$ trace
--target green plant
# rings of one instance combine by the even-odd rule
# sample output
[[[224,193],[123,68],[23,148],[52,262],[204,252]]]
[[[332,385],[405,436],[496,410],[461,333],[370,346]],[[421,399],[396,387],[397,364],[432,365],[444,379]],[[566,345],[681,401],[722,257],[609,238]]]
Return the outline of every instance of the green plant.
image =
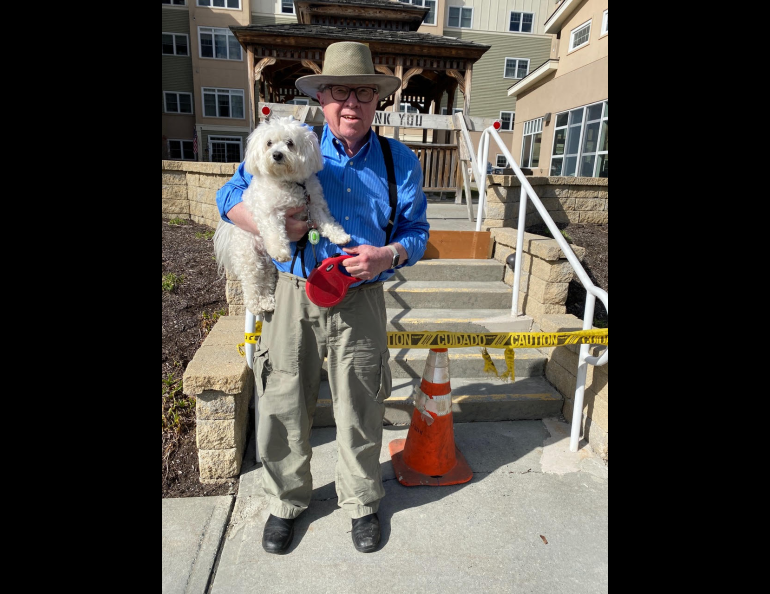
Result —
[[[226,310],[227,309],[223,308],[219,310],[210,314],[204,310],[202,313],[202,321],[201,325],[204,332],[204,334],[208,334],[215,324],[220,317],[226,315]]]
[[[168,222],[169,225],[173,225],[177,226],[185,224],[185,220],[177,217],[177,218],[170,219]]]
[[[182,283],[184,279],[184,275],[178,275],[174,273],[170,273],[162,276],[162,291],[171,292],[178,286]]]
[[[186,396],[182,393],[183,387],[183,380],[173,375],[169,375],[162,379],[162,433],[170,432],[178,434],[182,432],[183,428],[194,423],[195,415],[196,398]]]
[[[594,324],[593,325],[597,328],[607,328],[608,326],[608,320],[594,320]]]
[[[567,230],[561,230],[561,233],[562,235],[568,243],[569,244],[573,244],[573,241],[569,234],[565,231]]]
[[[197,232],[195,236],[196,236],[196,238],[208,240],[212,239],[216,231],[212,230],[207,230],[209,231],[201,232]]]

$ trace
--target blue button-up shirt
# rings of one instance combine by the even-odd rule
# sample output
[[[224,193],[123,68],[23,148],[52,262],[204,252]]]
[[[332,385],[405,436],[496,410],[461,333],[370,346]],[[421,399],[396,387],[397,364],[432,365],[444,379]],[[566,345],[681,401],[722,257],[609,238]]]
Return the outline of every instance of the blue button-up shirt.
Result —
[[[320,144],[325,166],[318,174],[330,212],[352,238],[345,247],[353,248],[362,244],[385,246],[385,231],[389,220],[390,206],[387,173],[381,147],[372,130],[366,143],[354,157],[348,157],[342,145],[324,125]],[[412,151],[399,141],[389,140],[393,156],[398,196],[393,228],[390,241],[401,243],[409,257],[397,267],[412,265],[421,259],[427,246],[429,227],[427,220],[427,200],[422,188],[422,171],[419,161]],[[304,251],[304,272],[299,256],[287,262],[274,262],[279,270],[306,278],[314,267],[324,259],[345,252],[323,236],[315,247],[315,259],[309,241]],[[235,174],[216,194],[221,219],[230,222],[225,213],[242,200],[242,195],[252,178],[242,162]],[[368,283],[387,280],[395,273],[390,268]],[[291,243],[291,252],[296,253],[296,243]]]

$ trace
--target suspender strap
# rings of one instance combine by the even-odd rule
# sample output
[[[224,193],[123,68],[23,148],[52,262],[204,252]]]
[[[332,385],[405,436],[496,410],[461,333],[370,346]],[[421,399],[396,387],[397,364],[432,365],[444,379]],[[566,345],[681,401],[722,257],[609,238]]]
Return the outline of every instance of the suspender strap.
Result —
[[[308,278],[305,272],[304,251],[308,240],[308,236],[306,233],[296,244],[293,258],[291,267],[291,271],[293,274],[298,250],[300,255],[302,276],[305,278]]]
[[[383,136],[377,135],[384,157],[388,179],[390,205],[391,209],[388,224],[385,230],[386,236],[385,245],[389,245],[395,218],[397,203],[397,187],[395,177],[394,163],[391,148],[387,139]]]

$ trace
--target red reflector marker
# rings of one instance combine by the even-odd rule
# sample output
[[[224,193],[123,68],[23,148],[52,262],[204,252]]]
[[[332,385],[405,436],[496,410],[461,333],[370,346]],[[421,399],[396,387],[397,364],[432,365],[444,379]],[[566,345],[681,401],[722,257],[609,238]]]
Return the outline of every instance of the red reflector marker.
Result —
[[[266,116],[270,115],[271,111],[271,109],[267,106],[263,106],[261,110],[262,114],[265,116]]]
[[[500,121],[495,121],[493,124],[493,128],[494,126],[495,130],[499,130],[501,127],[501,123]]]

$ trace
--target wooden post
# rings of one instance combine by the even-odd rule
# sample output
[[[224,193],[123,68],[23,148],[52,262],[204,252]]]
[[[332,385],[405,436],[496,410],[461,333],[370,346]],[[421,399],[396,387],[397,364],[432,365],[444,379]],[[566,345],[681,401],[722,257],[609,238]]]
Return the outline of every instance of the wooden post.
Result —
[[[397,89],[394,94],[393,113],[398,114],[400,110],[402,91],[404,84],[403,82]],[[403,80],[403,57],[399,56],[396,60],[395,76]],[[399,139],[399,127],[393,127],[394,133],[393,139]]]
[[[472,74],[472,63],[468,63],[467,68],[465,73],[464,96],[464,115],[470,115],[471,88]]]

